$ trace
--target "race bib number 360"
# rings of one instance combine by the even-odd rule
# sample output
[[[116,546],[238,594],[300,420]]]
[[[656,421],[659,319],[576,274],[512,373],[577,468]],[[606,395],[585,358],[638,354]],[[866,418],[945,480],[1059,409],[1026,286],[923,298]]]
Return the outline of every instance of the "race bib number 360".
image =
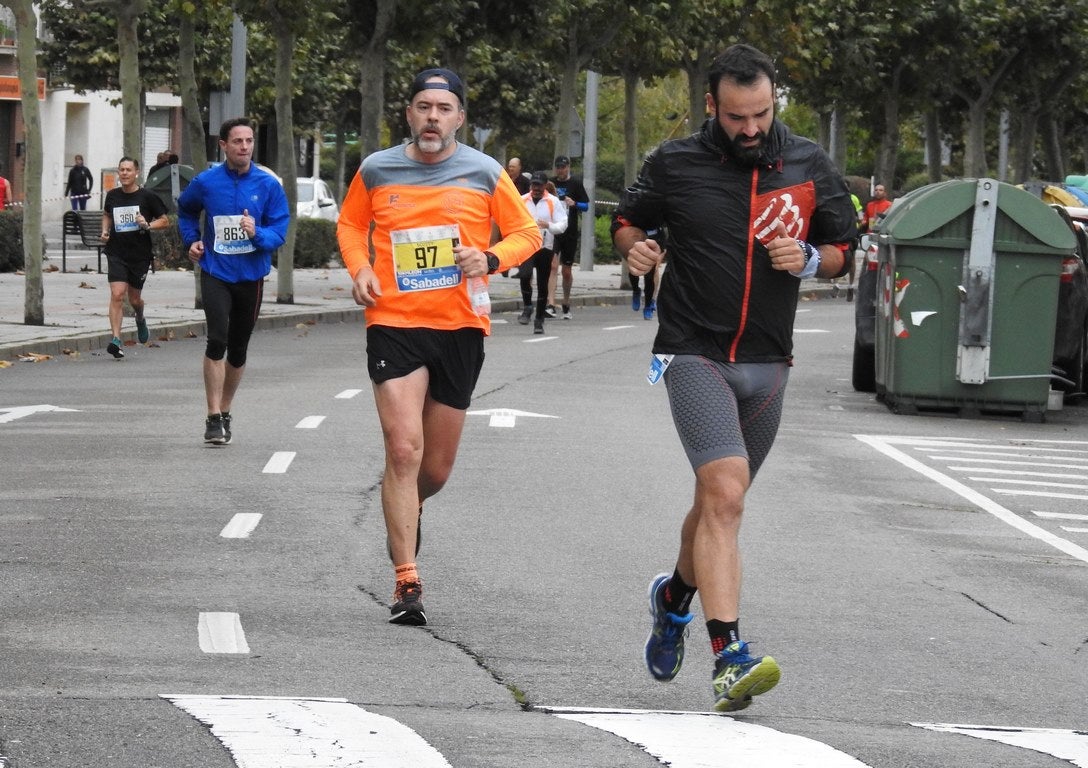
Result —
[[[137,217],[140,211],[139,206],[125,206],[113,208],[113,226],[115,231],[119,233],[126,232],[134,232],[139,230]]]
[[[453,287],[461,284],[462,272],[455,264],[453,247],[460,242],[458,225],[431,226],[391,232],[394,268],[398,288],[402,291],[422,291]]]
[[[215,234],[213,249],[216,253],[224,255],[236,255],[254,252],[256,248],[242,227],[241,223],[242,215],[219,215],[213,217],[214,234]]]

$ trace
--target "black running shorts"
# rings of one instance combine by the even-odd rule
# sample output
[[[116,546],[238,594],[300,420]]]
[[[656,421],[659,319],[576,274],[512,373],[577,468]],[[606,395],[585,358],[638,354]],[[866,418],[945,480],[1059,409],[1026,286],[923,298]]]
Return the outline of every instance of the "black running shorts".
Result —
[[[129,260],[121,256],[107,254],[107,275],[109,283],[123,282],[141,291],[145,283],[151,262],[145,259]]]
[[[481,329],[467,328],[449,331],[424,328],[399,328],[375,325],[367,328],[367,363],[369,376],[376,384],[402,377],[420,368],[426,368],[429,375],[428,393],[435,401],[460,410],[467,410],[484,361],[484,335]]]
[[[693,355],[676,355],[664,373],[674,423],[693,470],[718,458],[735,456],[748,458],[750,478],[754,478],[775,440],[780,420],[789,369],[787,363],[724,363]]]

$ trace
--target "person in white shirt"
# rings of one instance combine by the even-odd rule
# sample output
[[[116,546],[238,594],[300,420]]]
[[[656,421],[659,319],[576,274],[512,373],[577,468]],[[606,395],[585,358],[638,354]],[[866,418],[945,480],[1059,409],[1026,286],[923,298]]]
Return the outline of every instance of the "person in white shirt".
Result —
[[[538,291],[533,334],[544,334],[545,309],[548,303],[547,293],[556,236],[566,231],[568,224],[567,208],[555,194],[546,191],[547,177],[545,173],[536,173],[531,178],[529,192],[522,197],[541,232],[543,240],[541,249],[520,265],[518,272],[524,308],[519,318],[519,324],[527,325],[533,315],[531,277],[536,272]]]

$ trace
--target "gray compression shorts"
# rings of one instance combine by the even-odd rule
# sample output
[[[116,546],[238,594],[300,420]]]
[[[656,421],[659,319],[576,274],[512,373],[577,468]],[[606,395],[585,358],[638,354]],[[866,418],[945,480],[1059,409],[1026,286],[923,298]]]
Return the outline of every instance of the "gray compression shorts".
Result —
[[[788,363],[724,363],[693,355],[676,355],[664,373],[674,423],[692,468],[697,469],[708,462],[725,457],[744,457],[748,459],[750,478],[754,478],[774,442],[780,421],[789,368]]]

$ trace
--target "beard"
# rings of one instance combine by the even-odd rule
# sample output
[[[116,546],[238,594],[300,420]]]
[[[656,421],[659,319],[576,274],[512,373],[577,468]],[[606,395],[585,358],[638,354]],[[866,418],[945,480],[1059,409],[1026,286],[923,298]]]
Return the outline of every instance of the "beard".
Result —
[[[440,153],[449,147],[453,143],[454,139],[453,133],[447,136],[442,136],[437,126],[429,125],[417,133],[413,133],[412,139],[420,151],[426,154],[436,154]],[[428,137],[422,138],[423,132],[428,130],[439,134],[439,138]]]
[[[740,162],[747,165],[754,165],[758,162],[761,155],[766,144],[766,134],[761,131],[754,137],[745,137],[738,134],[731,142],[731,148],[733,156]],[[757,138],[758,142],[753,145],[745,145],[745,141],[751,140],[753,138]]]

